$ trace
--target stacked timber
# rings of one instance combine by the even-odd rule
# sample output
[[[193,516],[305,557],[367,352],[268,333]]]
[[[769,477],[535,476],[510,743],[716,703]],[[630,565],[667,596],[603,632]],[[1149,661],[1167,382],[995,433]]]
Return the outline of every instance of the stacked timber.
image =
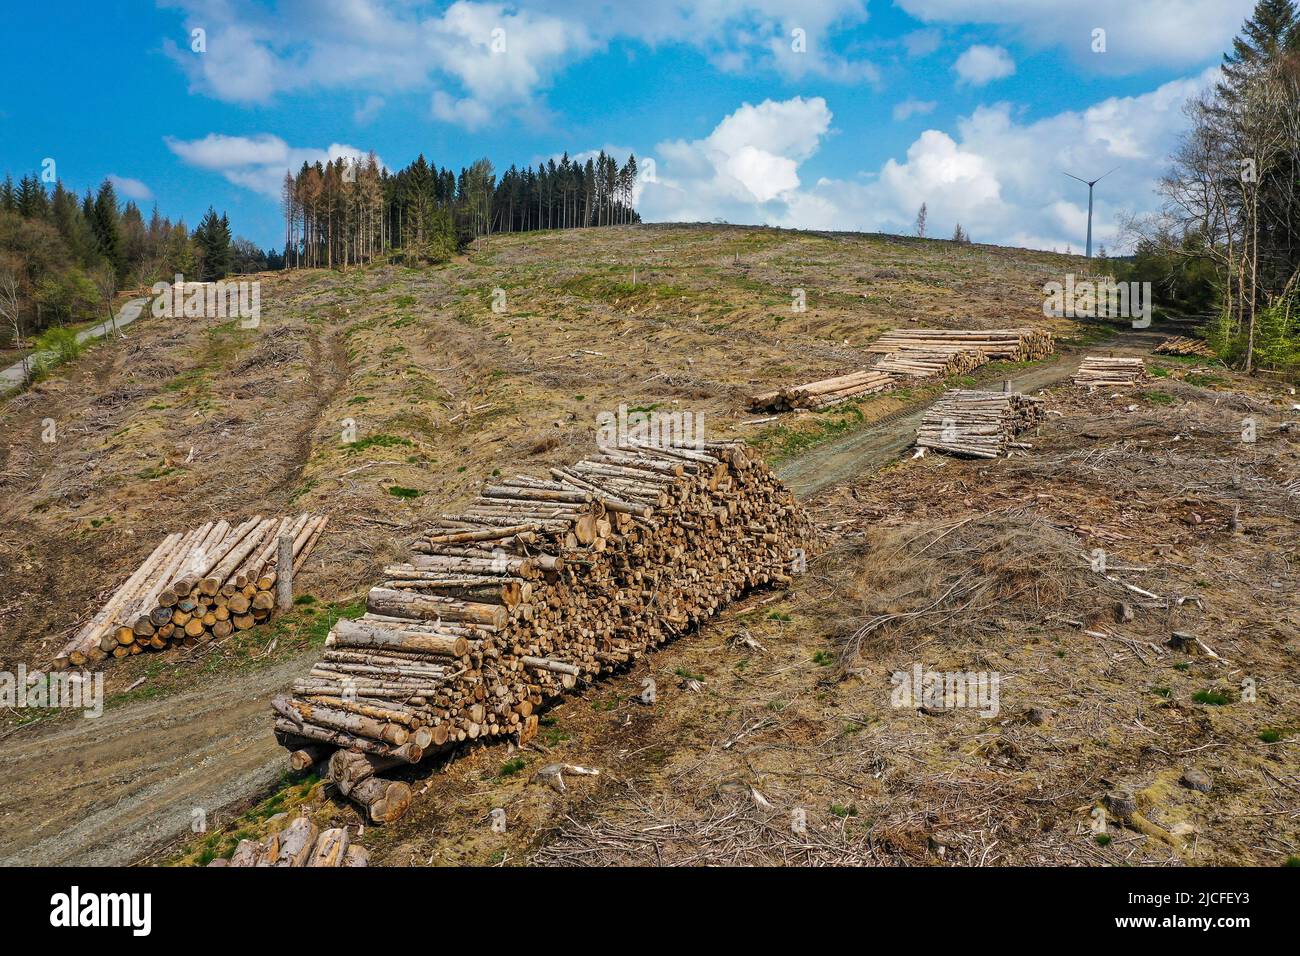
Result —
[[[537,731],[537,710],[580,683],[610,673],[715,614],[730,601],[753,587],[787,584],[800,563],[810,527],[793,496],[742,443],[704,443],[699,447],[636,444],[611,447],[542,478],[520,476],[486,487],[463,513],[442,515],[413,544],[409,560],[385,568],[384,579],[368,595],[364,617],[336,622],[319,662],[283,696],[273,700],[276,735],[298,769],[329,757],[329,779],[376,823],[394,819],[410,800],[401,783],[383,778],[383,772],[467,741],[506,737],[524,743]]]
[[[173,646],[190,647],[249,628],[268,619],[276,605],[277,551],[280,535],[293,536],[293,570],[299,569],[323,532],[327,518],[304,513],[295,517],[267,518],[258,515],[234,527],[224,520],[209,522],[188,532],[169,535],[60,651],[54,661],[54,667],[79,666]]]
[[[240,840],[231,857],[214,859],[207,865],[222,867],[368,867],[369,857],[367,851],[358,844],[353,843],[347,828],[330,828],[322,831],[306,816],[296,818],[284,829],[259,841],[248,839]]]
[[[950,390],[928,410],[917,432],[917,446],[957,455],[984,458],[997,458],[1010,447],[1028,447],[1012,441],[1014,436],[1041,423],[1045,414],[1042,400],[1018,393],[964,390]]]
[[[1153,351],[1158,354],[1189,356],[1214,357],[1215,353],[1204,341],[1180,336],[1175,336],[1161,342]]]
[[[1122,357],[1086,356],[1072,380],[1075,385],[1089,388],[1110,387],[1126,387],[1138,385],[1147,378],[1144,360],[1139,357]]]
[[[988,356],[980,349],[958,345],[934,346],[907,345],[886,354],[873,365],[876,370],[887,374],[901,382],[911,379],[923,380],[968,374],[988,362]]]
[[[867,369],[832,378],[755,395],[750,398],[751,410],[784,412],[799,409],[824,409],[863,395],[890,390],[894,387],[894,380],[890,375],[876,369]]]
[[[914,329],[895,329],[885,333],[867,348],[870,353],[885,354],[895,352],[904,347],[960,346],[983,351],[989,360],[1004,359],[1015,361],[1037,360],[1053,353],[1054,345],[1051,333],[1047,330],[1027,327],[1014,329],[988,330]]]

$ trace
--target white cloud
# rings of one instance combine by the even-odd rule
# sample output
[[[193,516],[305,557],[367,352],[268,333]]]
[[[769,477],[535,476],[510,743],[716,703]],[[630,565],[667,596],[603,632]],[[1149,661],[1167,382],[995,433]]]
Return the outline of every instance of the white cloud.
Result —
[[[1060,0],[986,0],[977,4],[966,0],[897,0],[898,5],[915,18],[930,23],[983,23],[1004,26],[1021,39],[1039,48],[1061,47],[1079,63],[1101,72],[1135,72],[1156,66],[1189,67],[1218,58],[1252,10],[1256,0],[1090,0],[1086,3],[1067,3]],[[1100,28],[1106,31],[1106,53],[1093,53],[1092,30]]]
[[[345,144],[332,144],[324,149],[291,147],[281,138],[268,133],[251,137],[222,135],[213,133],[201,139],[185,141],[167,137],[165,141],[171,151],[190,166],[221,174],[230,182],[273,199],[278,199],[286,172],[291,171],[296,175],[304,162],[311,164],[332,162],[340,157],[348,157],[363,163],[368,156],[367,152]],[[379,166],[384,167],[382,159],[377,159]]]
[[[437,15],[422,16],[407,3],[378,0],[318,0],[308,11],[290,3],[277,13],[239,0],[213,6],[196,0],[182,0],[188,12],[187,27],[203,27],[207,32],[207,53],[196,54],[169,44],[168,52],[188,73],[194,87],[225,101],[263,103],[280,93],[322,88],[385,92],[427,89],[444,93],[434,110],[455,121],[479,124],[496,110],[524,109],[569,58],[585,55],[596,47],[584,24],[546,13],[513,8],[505,4],[459,0]],[[359,112],[358,121],[364,121],[378,109],[372,99]]]
[[[994,80],[1004,78],[1015,73],[1016,65],[1004,47],[975,44],[964,51],[954,63],[953,70],[958,74],[959,82],[974,86],[982,86]]]
[[[366,98],[365,102],[353,112],[353,120],[360,125],[368,125],[379,113],[385,104],[384,97],[372,94]]]
[[[780,207],[800,200],[798,166],[816,152],[833,119],[824,99],[796,97],[782,102],[767,100],[757,105],[745,104],[722,120],[706,139],[661,143],[656,150],[657,182],[641,184],[640,208],[645,219],[694,220],[721,218],[742,222],[772,221],[789,213]]]
[[[430,107],[432,116],[437,119],[462,126],[468,129],[473,130],[483,127],[491,121],[493,115],[491,109],[479,100],[470,97],[456,98],[441,90],[436,90],[432,97]]]
[[[895,121],[904,121],[915,115],[924,115],[933,111],[937,105],[937,101],[924,101],[913,99],[908,99],[898,103],[893,107],[892,116]]]
[[[909,57],[920,58],[930,55],[938,50],[942,42],[942,36],[939,30],[931,29],[915,30],[901,39]]]
[[[153,193],[147,185],[140,180],[111,173],[107,178],[112,184],[116,192],[130,199],[138,201],[148,201],[154,198]]]
[[[692,3],[634,4],[612,0],[574,0],[561,6],[547,0],[518,0],[514,3],[460,0],[432,14],[407,0],[314,0],[291,0],[271,9],[246,0],[175,0],[186,12],[186,28],[203,27],[207,33],[207,53],[196,54],[169,41],[164,49],[190,77],[192,88],[232,103],[268,103],[279,94],[318,89],[344,89],[364,93],[427,92],[433,117],[469,127],[538,114],[536,100],[565,67],[621,37],[652,44],[683,44],[699,49],[722,70],[773,69],[789,80],[816,77],[842,83],[879,82],[875,65],[836,53],[832,44],[838,31],[867,20],[866,0],[806,0],[793,12],[786,0],[696,0]],[[804,52],[792,50],[794,30],[804,31]],[[362,106],[354,118],[366,122],[375,111]]]
[[[1009,104],[982,106],[956,122],[954,131],[926,130],[913,141],[904,156],[848,179],[822,178],[811,184],[802,183],[801,167],[818,149],[831,128],[832,112],[821,98],[745,105],[727,117],[704,140],[663,142],[652,152],[660,182],[644,184],[639,208],[647,221],[722,219],[799,228],[910,232],[920,203],[927,203],[931,235],[947,236],[958,221],[977,241],[1042,248],[1081,248],[1086,226],[1087,190],[1063,172],[1092,178],[1119,166],[1097,189],[1093,241],[1118,249],[1120,214],[1149,212],[1159,203],[1154,189],[1186,124],[1182,104],[1216,80],[1217,69],[1174,81],[1139,96],[1109,98],[1088,107],[1022,124]]]

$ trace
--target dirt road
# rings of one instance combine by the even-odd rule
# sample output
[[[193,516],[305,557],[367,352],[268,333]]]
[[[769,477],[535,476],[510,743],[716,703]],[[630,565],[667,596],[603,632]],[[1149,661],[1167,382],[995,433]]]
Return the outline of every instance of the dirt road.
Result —
[[[892,416],[877,424],[816,447],[776,468],[777,475],[803,499],[867,470],[877,468],[903,454],[914,442],[917,427],[928,408],[927,404]],[[1010,380],[1014,391],[1030,394],[1061,384],[1073,375],[1085,355],[1093,351],[1109,354],[1145,354],[1159,337],[1141,333],[1125,333],[1123,337],[1089,349],[1062,351],[1051,361],[1026,368]]]
[[[214,817],[221,809],[270,788],[285,768],[284,755],[268,731],[269,699],[305,670],[318,651],[243,676],[237,683],[216,681],[176,696],[137,702],[110,709],[97,719],[78,717],[19,731],[0,743],[0,763],[10,784],[0,789],[0,865],[127,865],[189,830],[196,810]]]

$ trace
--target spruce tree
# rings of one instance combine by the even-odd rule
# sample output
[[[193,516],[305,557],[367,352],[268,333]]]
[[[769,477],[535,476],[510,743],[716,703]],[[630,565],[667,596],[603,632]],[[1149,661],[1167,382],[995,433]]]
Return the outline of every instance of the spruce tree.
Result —
[[[1240,96],[1251,79],[1260,69],[1276,60],[1281,53],[1300,53],[1300,23],[1293,0],[1258,0],[1251,17],[1244,24],[1241,32],[1233,41],[1232,50],[1224,54],[1222,68],[1223,78],[1217,85],[1218,93],[1230,101]]]
[[[15,197],[17,210],[24,218],[44,220],[48,219],[49,207],[49,200],[43,185],[38,176],[30,175],[21,178]]]
[[[225,214],[218,217],[213,207],[209,207],[194,234],[194,239],[198,247],[201,258],[201,281],[217,281],[229,274],[232,264],[231,238],[228,219]]]
[[[105,180],[101,185],[92,207],[91,224],[101,255],[108,261],[119,281],[124,280],[127,267],[120,234],[120,220],[115,192],[111,182]]]

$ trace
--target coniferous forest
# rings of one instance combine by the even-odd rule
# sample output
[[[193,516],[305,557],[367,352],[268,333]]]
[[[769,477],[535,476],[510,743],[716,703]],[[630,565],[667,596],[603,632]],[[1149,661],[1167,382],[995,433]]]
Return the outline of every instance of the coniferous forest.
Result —
[[[329,163],[304,164],[296,175],[286,174],[281,195],[285,227],[285,265],[291,267],[344,267],[399,250],[402,256],[441,262],[479,237],[491,233],[603,226],[639,222],[632,200],[638,169],[634,155],[622,166],[603,151],[583,162],[569,160],[568,154],[532,168],[512,166],[498,178],[490,161],[483,158],[457,172],[428,163],[423,155],[394,175],[379,165],[373,154],[362,162],[343,156]]]

